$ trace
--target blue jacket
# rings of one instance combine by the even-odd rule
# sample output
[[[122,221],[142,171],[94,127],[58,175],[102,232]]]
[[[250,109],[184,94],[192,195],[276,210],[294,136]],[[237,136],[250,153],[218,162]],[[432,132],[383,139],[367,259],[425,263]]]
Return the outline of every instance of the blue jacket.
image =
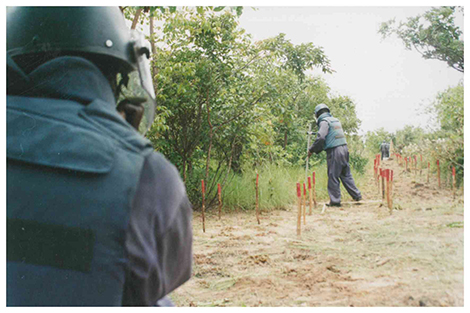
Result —
[[[190,278],[192,253],[191,208],[177,170],[159,154],[154,153],[149,141],[136,132],[116,111],[112,89],[97,67],[85,59],[73,57],[61,57],[44,64],[28,75],[12,75],[19,70],[12,66],[8,66],[7,105],[7,306],[79,306],[151,305]]]

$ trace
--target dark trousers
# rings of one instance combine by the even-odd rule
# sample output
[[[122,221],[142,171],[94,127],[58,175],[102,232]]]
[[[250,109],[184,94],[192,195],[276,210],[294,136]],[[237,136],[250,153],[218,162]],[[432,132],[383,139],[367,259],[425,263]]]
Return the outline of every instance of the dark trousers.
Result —
[[[349,161],[349,154],[347,145],[343,145],[327,150],[328,183],[328,191],[331,203],[340,203],[341,199],[340,180],[347,191],[353,199],[358,199],[361,197],[361,193],[356,186],[350,170]]]

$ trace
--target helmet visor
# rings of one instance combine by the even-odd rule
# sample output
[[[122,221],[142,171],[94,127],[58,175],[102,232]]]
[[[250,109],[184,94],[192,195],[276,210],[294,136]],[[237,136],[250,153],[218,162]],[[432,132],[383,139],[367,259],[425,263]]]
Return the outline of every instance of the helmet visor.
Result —
[[[156,106],[154,98],[150,94],[143,86],[141,78],[138,71],[134,71],[128,74],[129,80],[126,86],[122,86],[121,92],[117,103],[120,104],[124,102],[129,103],[138,108],[139,107],[143,109],[142,118],[137,126],[136,123],[130,122],[134,119],[132,115],[133,114],[132,110],[125,112],[127,120],[135,127],[138,127],[138,131],[143,135],[145,135],[152,125],[155,115],[155,108]]]
[[[133,47],[134,64],[137,70],[128,74],[129,78],[127,85],[122,87],[118,103],[125,99],[134,105],[140,106],[144,109],[142,119],[138,127],[139,132],[144,135],[150,128],[154,122],[156,105],[155,100],[155,95],[150,66],[150,47],[149,42],[145,40],[144,36],[136,31],[131,32]]]

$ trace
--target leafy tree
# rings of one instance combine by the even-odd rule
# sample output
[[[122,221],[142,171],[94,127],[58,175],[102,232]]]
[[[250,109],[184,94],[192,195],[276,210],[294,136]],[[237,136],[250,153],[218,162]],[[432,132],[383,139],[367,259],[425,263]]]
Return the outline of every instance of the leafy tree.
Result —
[[[449,88],[445,91],[438,94],[434,102],[428,108],[428,113],[434,113],[436,121],[440,125],[440,129],[434,133],[434,138],[441,138],[440,144],[434,147],[434,157],[443,160],[459,168],[463,176],[464,153],[464,88],[463,83],[459,83],[456,87]]]
[[[365,144],[367,148],[371,153],[376,154],[380,152],[380,147],[381,143],[385,140],[385,141],[389,142],[394,138],[394,134],[390,133],[383,128],[380,128],[374,131],[368,131],[365,136]]]
[[[420,127],[410,125],[406,125],[403,129],[396,131],[394,140],[394,144],[397,151],[401,151],[405,147],[413,144],[415,145],[419,145],[421,141],[425,138],[425,131]]]
[[[408,18],[406,22],[400,22],[397,27],[394,20],[382,23],[379,33],[385,38],[393,34],[397,35],[401,39],[408,50],[413,48],[417,51],[426,59],[437,59],[445,62],[452,68],[460,72],[464,72],[464,50],[463,33],[458,26],[454,25],[454,18],[458,11],[463,12],[463,7],[445,6],[431,9],[423,14],[413,17]]]

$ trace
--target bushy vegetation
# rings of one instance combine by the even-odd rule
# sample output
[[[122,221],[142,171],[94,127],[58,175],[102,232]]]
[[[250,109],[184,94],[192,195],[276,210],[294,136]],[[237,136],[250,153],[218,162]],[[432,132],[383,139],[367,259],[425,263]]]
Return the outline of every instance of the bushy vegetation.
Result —
[[[392,141],[396,151],[405,157],[422,156],[425,169],[427,165],[430,161],[431,169],[434,173],[437,169],[437,165],[436,161],[440,160],[440,166],[442,181],[447,184],[451,183],[450,176],[452,172],[452,167],[456,168],[457,185],[463,184],[464,164],[464,91],[463,82],[454,87],[451,87],[442,92],[438,93],[433,102],[428,105],[426,111],[432,116],[429,125],[433,125],[427,129],[408,125],[394,133],[390,133],[382,129],[372,132],[368,132],[366,136],[366,145],[371,153],[378,153],[381,140]]]
[[[205,180],[208,206],[217,205],[217,183],[222,185],[225,207],[249,209],[254,205],[254,181],[256,172],[260,173],[261,208],[280,208],[295,200],[295,183],[304,181],[308,129],[316,130],[314,111],[316,104],[325,103],[330,107],[332,114],[341,121],[348,141],[351,166],[356,176],[365,172],[370,156],[378,152],[382,140],[393,141],[395,150],[407,156],[419,154],[433,160],[440,158],[444,173],[450,164],[456,166],[460,182],[463,176],[463,84],[439,94],[428,110],[436,114],[435,129],[431,131],[410,125],[392,134],[382,129],[367,133],[363,139],[357,134],[361,123],[356,114],[356,104],[352,98],[335,93],[321,77],[308,74],[314,67],[334,76],[334,71],[322,48],[310,43],[294,44],[283,34],[256,42],[239,25],[238,20],[243,11],[243,7],[123,7],[124,15],[133,22],[133,27],[140,24],[149,24],[152,49],[152,69],[158,105],[156,118],[148,136],[157,151],[161,152],[177,166],[185,183],[191,201],[197,209],[200,205],[201,179]],[[441,54],[442,49],[438,51],[446,42],[420,42],[430,50],[425,57],[442,59],[455,68],[463,70],[463,62],[460,58],[460,31],[454,27],[452,17],[455,7],[432,11],[394,29],[393,22],[385,23],[380,31],[383,37],[395,33],[407,44],[417,33],[424,33],[418,24],[424,19],[429,19],[433,29],[442,24],[433,17],[442,13],[453,28],[446,34],[454,38],[454,45]],[[319,175],[326,175],[326,158],[323,154],[311,156],[309,166],[316,169]],[[319,180],[318,196],[326,198],[326,181]],[[457,58],[449,58],[454,50]]]
[[[148,135],[156,150],[160,151],[178,167],[185,182],[190,199],[197,209],[200,203],[200,190],[201,178],[206,181],[208,205],[216,204],[217,183],[223,185],[225,204],[251,209],[254,202],[253,172],[258,171],[262,176],[262,206],[281,207],[291,202],[296,182],[304,180],[305,173],[299,176],[305,169],[308,124],[312,124],[312,130],[317,130],[314,121],[314,109],[320,102],[329,105],[333,115],[340,119],[350,142],[357,141],[350,153],[354,164],[360,171],[364,171],[366,160],[363,155],[362,143],[357,135],[360,122],[356,115],[355,104],[352,99],[339,95],[332,95],[330,88],[323,79],[306,74],[309,69],[318,68],[327,73],[333,73],[329,60],[322,48],[310,43],[294,44],[283,34],[256,42],[237,24],[242,8],[206,7],[188,7],[180,8],[148,7],[140,8],[130,7],[124,12],[133,21],[139,9],[148,13],[140,16],[140,21],[145,23],[145,18],[159,20],[160,24],[149,38],[153,44],[152,64],[158,105],[157,119]],[[310,167],[316,165],[325,168],[324,155],[310,158]]]

